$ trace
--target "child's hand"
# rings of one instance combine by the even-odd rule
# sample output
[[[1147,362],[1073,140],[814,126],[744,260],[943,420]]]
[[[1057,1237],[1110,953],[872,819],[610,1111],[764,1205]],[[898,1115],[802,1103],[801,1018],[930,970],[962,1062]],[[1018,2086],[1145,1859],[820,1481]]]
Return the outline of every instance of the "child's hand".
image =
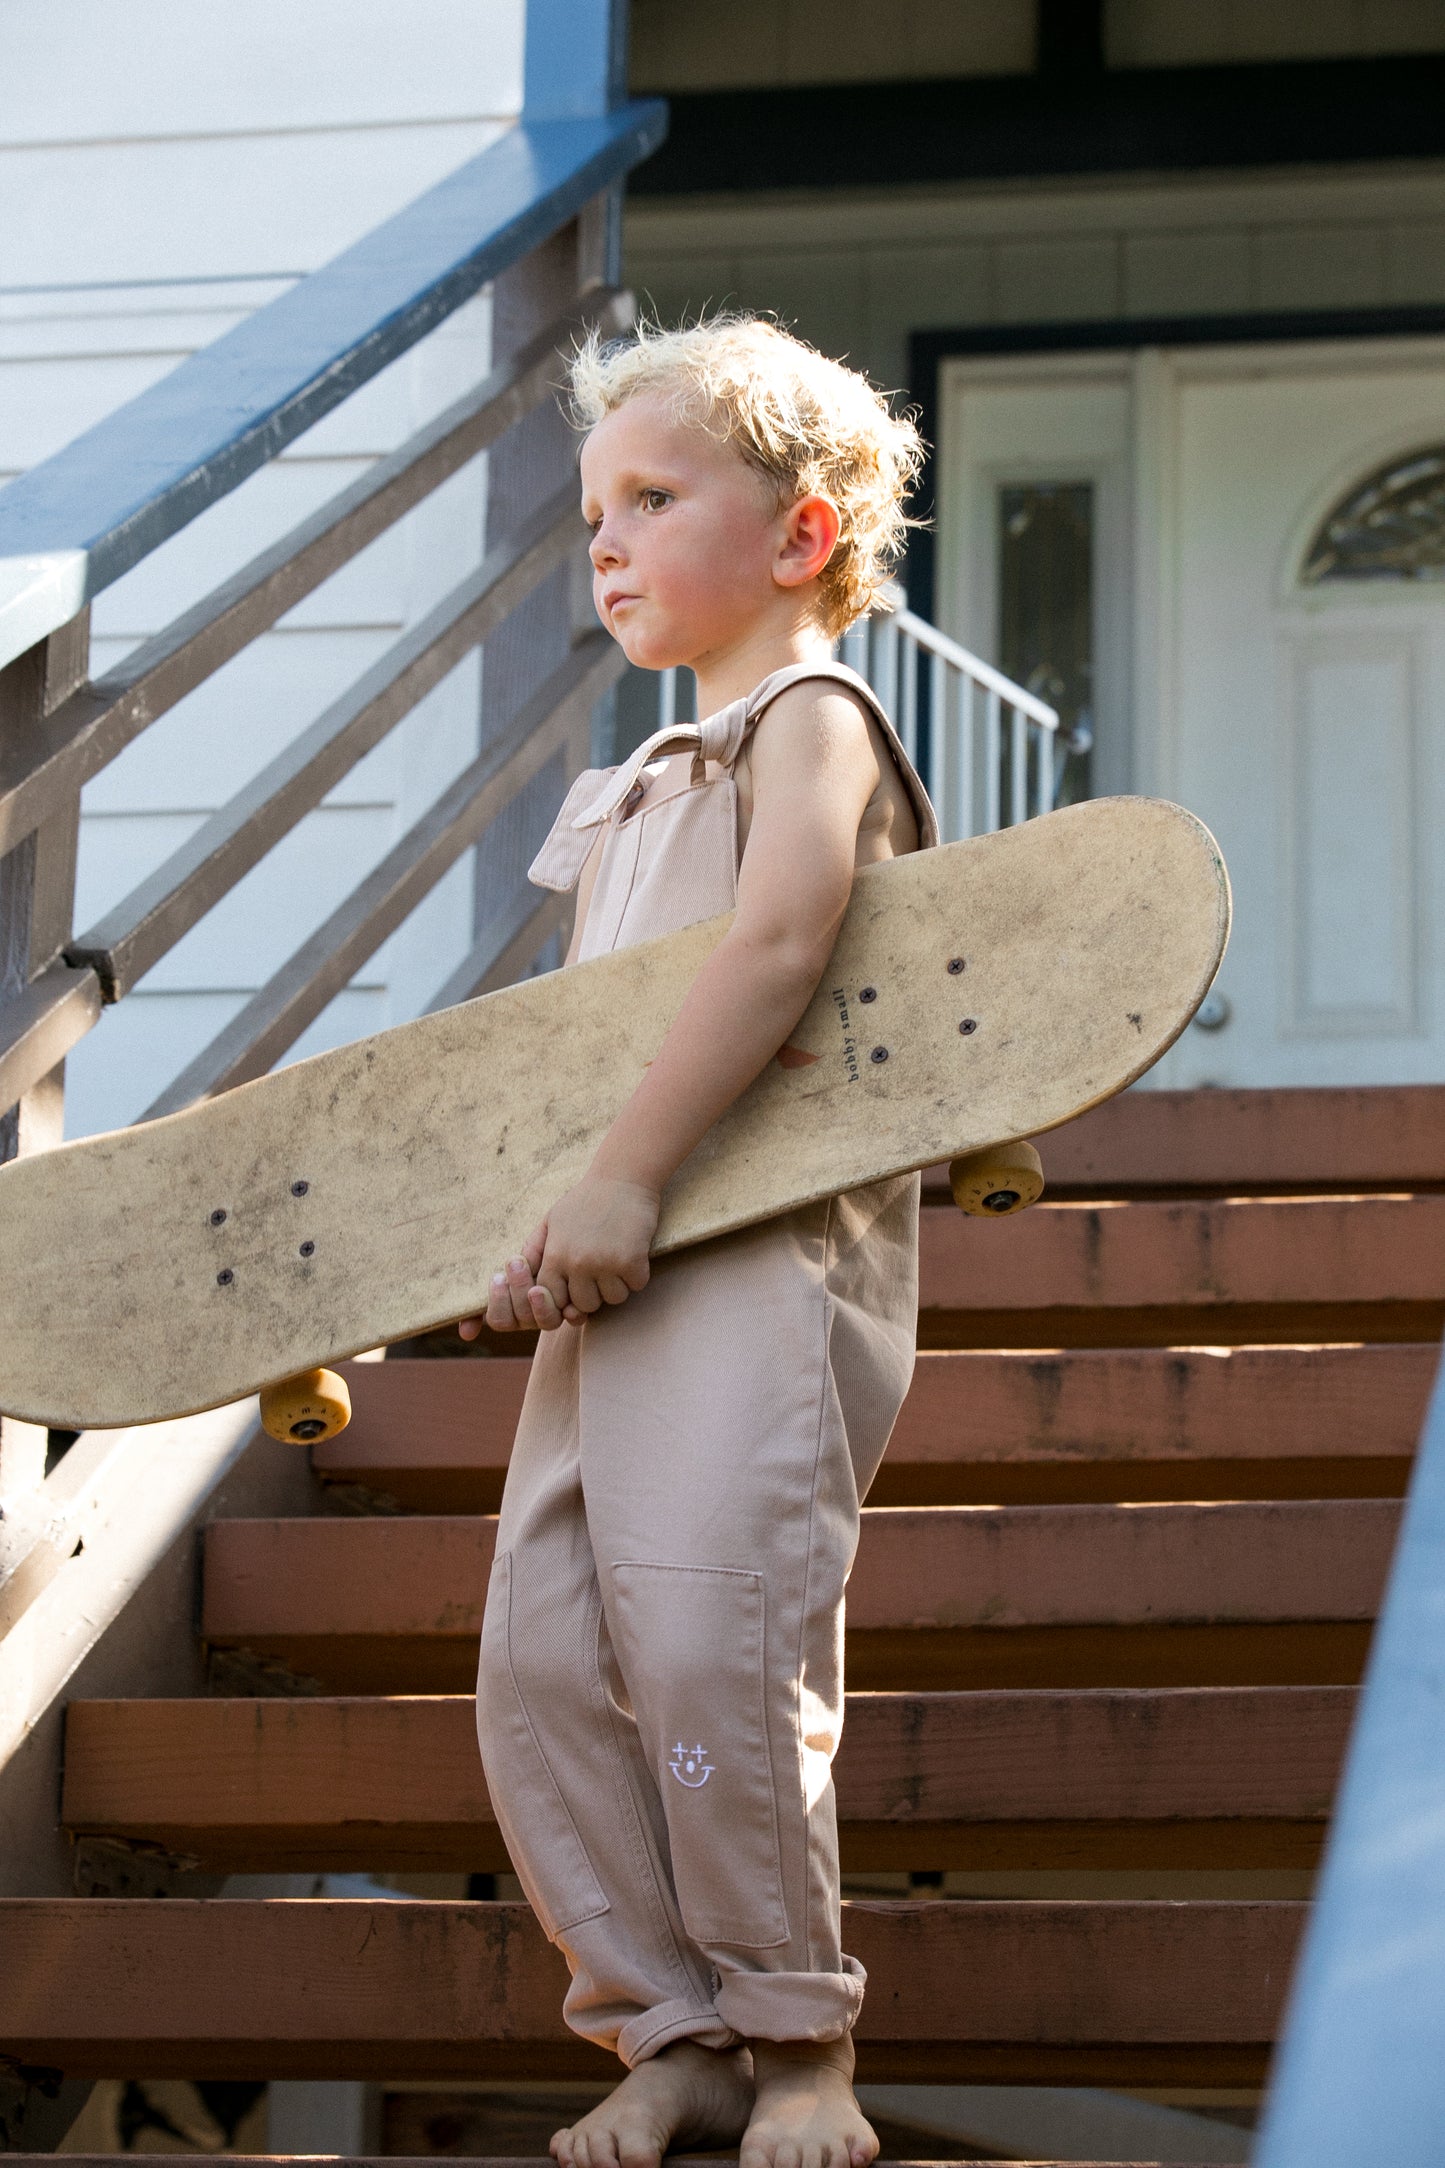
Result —
[[[546,1230],[546,1221],[525,1242],[523,1252],[493,1274],[486,1312],[459,1320],[458,1334],[465,1342],[478,1338],[484,1324],[494,1332],[536,1329],[537,1320],[531,1314],[527,1296],[534,1284],[536,1271],[542,1260]]]
[[[589,1174],[563,1197],[527,1242],[524,1253],[493,1274],[485,1321],[492,1330],[555,1329],[564,1322],[578,1324],[605,1304],[616,1305],[646,1285],[650,1274],[649,1251],[659,1212],[659,1193],[639,1184]],[[459,1328],[463,1338],[474,1338],[482,1321],[468,1318]]]
[[[531,1322],[547,1331],[564,1322],[577,1323],[607,1304],[615,1306],[646,1286],[650,1275],[649,1250],[659,1217],[659,1193],[638,1183],[589,1174],[559,1200],[538,1232],[543,1251],[526,1296]],[[509,1298],[516,1303],[509,1274]]]

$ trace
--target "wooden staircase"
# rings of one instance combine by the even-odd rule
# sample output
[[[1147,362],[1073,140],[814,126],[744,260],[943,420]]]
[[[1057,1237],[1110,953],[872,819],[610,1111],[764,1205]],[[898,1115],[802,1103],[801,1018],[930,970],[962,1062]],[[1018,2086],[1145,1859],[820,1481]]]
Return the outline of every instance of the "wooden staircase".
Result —
[[[1132,1095],[1045,1142],[1051,1202],[1002,1225],[966,1220],[929,1184],[922,1242],[922,1353],[915,1383],[869,1507],[848,1604],[848,1719],[837,1772],[851,1948],[871,1974],[858,2040],[862,2079],[1130,2087],[1252,2087],[1263,2081],[1305,1912],[1303,1873],[1317,1860],[1445,1316],[1445,1088]],[[313,1456],[332,1509],[307,1520],[215,1522],[206,1535],[201,1622],[218,1690],[209,1700],[75,1702],[69,1709],[62,1817],[75,1838],[157,1849],[201,1871],[499,1872],[508,1867],[477,1759],[470,1695],[497,1502],[527,1363],[508,1357],[353,1364],[354,1424]],[[85,2075],[582,2078],[611,2068],[560,2025],[564,1968],[523,1905],[507,1902],[86,1898],[0,1902],[0,2039],[15,2060]]]

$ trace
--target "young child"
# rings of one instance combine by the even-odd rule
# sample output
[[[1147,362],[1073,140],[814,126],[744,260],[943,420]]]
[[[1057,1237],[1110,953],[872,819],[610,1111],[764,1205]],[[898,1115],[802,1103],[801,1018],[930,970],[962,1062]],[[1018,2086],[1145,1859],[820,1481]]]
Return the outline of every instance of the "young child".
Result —
[[[478,1730],[495,1812],[527,1896],[572,1970],[565,2021],[620,2056],[630,2072],[605,2103],[551,2141],[560,2168],[654,2168],[669,2146],[741,2146],[742,2168],[866,2168],[878,2148],[850,2087],[864,1970],[842,1951],[832,1761],[841,1729],[843,1596],[867,1492],[914,1366],[918,1178],[881,1182],[648,1265],[663,1187],[707,1129],[786,1043],[825,971],[857,867],[936,842],[924,789],[870,690],[831,659],[830,641],[870,605],[897,555],[920,442],[862,378],[759,319],[723,318],[578,352],[571,376],[597,613],[634,664],[693,668],[703,722],[655,736],[623,769],[580,777],[531,873],[540,886],[580,890],[570,964],[737,907],[731,928],[701,969],[653,1064],[577,1183],[491,1283],[487,1325],[543,1328],[506,1484],[482,1639]]]

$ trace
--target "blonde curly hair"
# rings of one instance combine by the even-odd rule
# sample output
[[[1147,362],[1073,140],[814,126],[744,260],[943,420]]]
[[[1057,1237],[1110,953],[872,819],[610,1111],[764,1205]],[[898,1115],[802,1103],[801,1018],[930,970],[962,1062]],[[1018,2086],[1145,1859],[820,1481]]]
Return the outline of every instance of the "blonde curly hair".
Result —
[[[909,528],[923,523],[908,517],[902,507],[922,464],[924,445],[910,415],[893,413],[886,400],[863,375],[822,354],[768,319],[729,311],[671,330],[652,320],[640,320],[627,338],[604,341],[594,329],[578,346],[569,368],[571,420],[584,433],[639,392],[670,392],[676,419],[719,436],[776,489],[780,508],[814,492],[830,498],[840,513],[840,538],[819,579],[826,631],[833,638],[876,605],[900,558]]]

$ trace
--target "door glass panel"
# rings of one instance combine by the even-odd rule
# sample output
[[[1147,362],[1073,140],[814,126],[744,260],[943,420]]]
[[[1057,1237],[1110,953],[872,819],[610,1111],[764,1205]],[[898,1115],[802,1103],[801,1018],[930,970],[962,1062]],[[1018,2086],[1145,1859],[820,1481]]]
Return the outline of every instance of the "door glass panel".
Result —
[[[1059,709],[1059,752],[1070,742],[1056,789],[1056,804],[1064,805],[1087,798],[1091,792],[1094,680],[1094,485],[1089,482],[1004,484],[998,488],[996,525],[999,609],[998,665],[1003,672]]]
[[[1353,489],[1330,512],[1313,539],[1300,575],[1305,585],[1344,580],[1445,580],[1445,446],[1435,443],[1378,469]]]

